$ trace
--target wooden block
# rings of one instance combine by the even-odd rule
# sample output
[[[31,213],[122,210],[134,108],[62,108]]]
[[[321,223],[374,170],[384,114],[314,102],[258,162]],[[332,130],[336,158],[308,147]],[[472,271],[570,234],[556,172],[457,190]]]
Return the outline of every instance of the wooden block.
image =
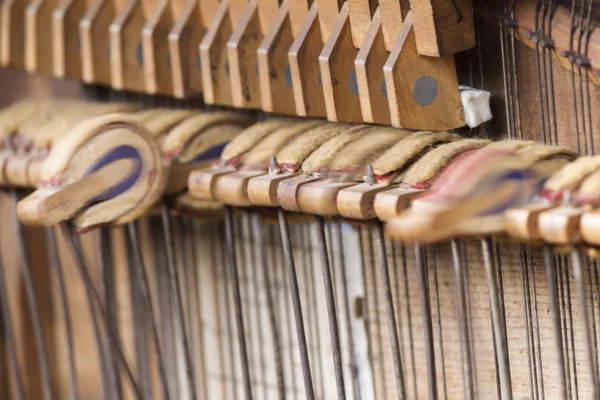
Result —
[[[266,174],[250,179],[247,190],[249,199],[253,206],[275,207],[279,205],[277,198],[278,186],[282,181],[301,175],[298,173],[286,172],[288,173],[270,174]]]
[[[8,159],[4,167],[4,175],[7,183],[12,186],[21,187],[28,187],[29,180],[28,179],[28,170],[31,159],[28,155],[24,154],[19,155],[15,155]]]
[[[298,205],[301,211],[305,213],[326,216],[332,216],[339,215],[339,211],[337,205],[337,196],[339,191],[354,185],[354,182],[329,182],[321,180],[320,181],[308,183],[300,186],[296,196]]]
[[[309,0],[283,0],[288,3],[289,11],[289,16],[292,34],[295,39],[300,32],[310,9],[312,5],[316,4],[316,2]]]
[[[0,65],[21,68],[25,67],[25,28],[25,10],[28,4],[28,0],[5,0],[0,5]]]
[[[52,75],[53,71],[53,54],[54,40],[52,28],[52,14],[57,4],[57,0],[32,0],[25,11],[25,68],[28,72],[47,75]]]
[[[79,31],[81,43],[82,71],[83,82],[110,85],[112,81],[111,75],[109,27],[115,17],[115,8],[112,0],[95,0],[84,15],[79,24]]]
[[[331,31],[333,30],[338,18],[338,14],[340,10],[345,2],[345,0],[316,0],[316,3],[318,3],[319,13],[318,17],[319,21],[320,29],[322,36],[322,44],[324,44],[329,36]]]
[[[215,182],[214,189],[214,197],[217,201],[221,201],[229,205],[241,206],[241,207],[253,205],[252,204],[248,196],[248,183],[253,178],[266,174],[266,171],[250,170],[242,170],[223,175]]]
[[[406,17],[389,57],[384,66],[384,71],[392,125],[408,129],[440,131],[454,129],[465,125],[459,90],[455,64],[452,56],[436,58],[417,55],[414,31],[412,27],[412,11]]]
[[[229,3],[232,0],[222,0],[207,31],[202,40],[200,47],[201,70],[204,100],[207,104],[233,105],[233,101],[231,89],[231,82],[229,78],[230,73],[230,69],[228,61],[228,54],[224,50],[233,31],[233,24],[230,15],[233,10],[230,10]]]
[[[371,23],[371,19],[377,8],[378,0],[347,0],[352,36],[353,45],[357,49],[361,47]]]
[[[414,189],[408,189],[397,187],[376,194],[373,207],[376,215],[381,221],[386,221],[398,216],[399,214],[407,209],[414,198],[423,192],[422,190]]]
[[[583,214],[580,221],[580,231],[582,239],[587,243],[592,244],[590,245],[600,246],[600,210],[591,210],[593,211],[588,211]]]
[[[62,0],[52,14],[53,56],[54,65],[53,69],[55,77],[82,80],[82,69],[81,42],[79,32],[79,22],[83,17],[87,7],[86,0]]]
[[[287,179],[283,181],[278,185],[277,192],[277,203],[284,209],[289,211],[300,212],[302,211],[299,205],[298,198],[298,192],[303,185],[310,183],[319,179],[319,178],[311,176],[298,176],[298,177]]]
[[[377,217],[374,206],[376,195],[382,192],[391,189],[389,185],[380,183],[372,185],[367,183],[364,183],[346,188],[340,191],[337,196],[337,207],[341,216],[352,219],[365,220],[373,219]]]
[[[526,240],[536,240],[541,239],[541,234],[538,227],[538,221],[540,214],[549,210],[556,206],[553,204],[546,203],[542,204],[534,204],[525,207],[510,209],[505,212],[505,228],[508,234],[515,239]]]
[[[194,163],[195,162],[185,163],[173,163],[169,165],[168,172],[167,185],[164,191],[165,195],[169,195],[181,193],[183,191],[187,190],[190,173],[194,171],[210,167],[214,160],[206,160],[206,161]]]
[[[403,21],[410,8],[409,0],[379,0],[379,6],[381,22],[385,47],[389,53],[392,49],[394,44],[400,30]]]
[[[257,51],[259,46],[263,39],[258,12],[258,0],[251,0],[248,4],[238,23],[235,27],[227,43],[227,49],[233,104],[235,107],[248,108],[261,108],[261,103],[260,86],[258,74],[258,62]]]
[[[142,54],[146,93],[153,94],[173,95],[172,67],[169,55],[169,48],[168,37],[174,22],[174,17],[168,0],[162,0],[155,8],[142,30]]]
[[[188,184],[188,190],[193,197],[202,200],[216,200],[214,193],[215,189],[216,181],[222,176],[236,171],[234,167],[226,166],[224,167],[215,167],[193,172],[189,175]]]
[[[564,206],[551,209],[540,214],[538,223],[541,236],[545,241],[555,244],[571,244],[579,241],[580,235],[579,231],[581,218],[586,208],[577,208]]]
[[[258,0],[258,9],[260,25],[260,28],[263,35],[266,35],[271,28],[273,23],[278,15],[280,7],[280,2],[282,6],[284,2],[287,8],[287,1],[273,0]]]
[[[288,56],[297,115],[302,116],[322,117],[326,116],[326,110],[319,64],[318,58],[322,49],[321,32],[318,17],[318,12],[317,3],[314,2],[290,48]]]
[[[109,29],[110,35],[110,48],[111,82],[113,88],[120,90],[139,92],[145,92],[146,88],[142,42],[142,31],[145,24],[145,18],[143,10],[143,5],[141,0],[127,0],[123,8],[118,13],[115,19],[111,24]]]
[[[417,50],[419,54],[432,57],[448,56],[475,47],[476,43],[473,14],[474,9],[472,0],[410,0],[411,9],[413,16]]]
[[[198,45],[201,41],[206,31],[208,24],[204,24],[204,10],[201,6],[199,0],[187,0],[183,10],[177,19],[171,31],[168,36],[169,54],[171,65],[173,92],[176,97],[181,98],[202,93],[202,83],[200,54]],[[208,14],[211,10],[214,12],[217,6],[217,2],[213,0],[214,7],[207,10]]]
[[[3,149],[1,150],[0,151],[0,185],[5,185],[8,183],[6,177],[5,169],[6,165],[10,159],[14,155],[11,150]]]
[[[374,15],[361,47],[354,62],[362,117],[363,121],[366,122],[387,125],[391,125],[390,109],[388,104],[387,91],[383,68],[390,54],[386,51],[382,28],[381,9],[379,8]]]
[[[36,188],[40,180],[40,176],[41,170],[43,166],[43,158],[33,158],[30,162],[28,169],[27,178],[28,187],[32,188]]]
[[[272,27],[267,33],[258,49],[258,63],[262,110],[269,112],[291,115],[296,115],[296,104],[294,100],[294,93],[290,65],[288,59],[288,52],[293,42],[288,4],[286,0],[282,4],[273,22]]]
[[[330,121],[343,122],[362,122],[361,111],[354,61],[358,52],[352,42],[352,35],[348,7],[345,2],[339,13],[335,24],[331,30],[319,57],[319,63],[327,116]]]

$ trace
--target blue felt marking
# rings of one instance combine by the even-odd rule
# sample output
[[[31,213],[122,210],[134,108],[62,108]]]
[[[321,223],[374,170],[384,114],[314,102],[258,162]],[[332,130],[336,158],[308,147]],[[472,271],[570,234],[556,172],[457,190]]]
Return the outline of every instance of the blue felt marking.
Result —
[[[136,50],[136,58],[139,65],[143,65],[143,50],[142,43],[140,42],[137,47]]]
[[[121,159],[134,159],[134,170],[130,173],[128,177],[119,182],[114,186],[92,199],[91,202],[97,202],[106,200],[114,197],[130,189],[140,177],[142,170],[142,162],[140,153],[134,147],[127,145],[122,145],[112,149],[101,157],[88,171],[85,176],[97,171],[102,168],[111,163]]]
[[[291,74],[291,68],[289,64],[286,66],[285,73],[285,78],[286,84],[290,87],[294,86],[293,85]]]
[[[209,148],[205,151],[195,156],[190,162],[198,162],[212,159],[219,158],[223,150],[229,142],[225,142],[216,145]]]
[[[385,78],[382,78],[380,90],[381,90],[383,96],[387,101],[388,97],[387,92],[387,88],[385,80]]]

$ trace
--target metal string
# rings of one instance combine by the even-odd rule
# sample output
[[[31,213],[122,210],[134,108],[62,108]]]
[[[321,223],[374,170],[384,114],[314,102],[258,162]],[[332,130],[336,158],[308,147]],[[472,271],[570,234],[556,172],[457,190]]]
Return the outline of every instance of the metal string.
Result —
[[[144,399],[143,395],[123,352],[119,339],[118,334],[112,329],[112,325],[108,322],[108,317],[107,312],[102,303],[101,297],[94,285],[88,268],[84,261],[82,250],[78,242],[75,238],[76,233],[69,228],[64,222],[59,225],[61,233],[74,260],[86,288],[86,297],[90,309],[94,309],[94,301],[99,309],[102,322],[109,334],[109,338],[112,348],[116,353],[120,361],[121,365],[125,370],[126,376],[132,387],[135,396],[139,399]],[[92,321],[95,321],[96,312],[92,311]]]
[[[299,288],[293,255],[290,235],[288,222],[284,209],[278,208],[278,215],[281,238],[288,275],[289,284],[296,324],[296,328],[299,346],[298,344],[302,366],[303,376],[307,400],[314,400],[315,396],[314,392],[307,344]]]
[[[243,386],[244,384],[244,392],[246,400],[252,400],[253,396],[251,381],[250,377],[248,353],[247,347],[241,296],[240,285],[234,239],[234,230],[233,211],[230,206],[225,206],[225,232],[227,248],[227,255],[229,275],[229,279],[232,286],[234,305],[234,311],[238,338],[239,354],[241,359]]]
[[[58,285],[61,305],[63,315],[66,337],[68,366],[69,374],[69,395],[71,399],[79,399],[77,376],[75,361],[75,348],[73,340],[73,333],[70,309],[68,299],[68,292],[65,281],[62,263],[59,256],[55,233],[53,227],[48,227],[45,229],[48,243],[48,248],[49,264],[55,274]]]

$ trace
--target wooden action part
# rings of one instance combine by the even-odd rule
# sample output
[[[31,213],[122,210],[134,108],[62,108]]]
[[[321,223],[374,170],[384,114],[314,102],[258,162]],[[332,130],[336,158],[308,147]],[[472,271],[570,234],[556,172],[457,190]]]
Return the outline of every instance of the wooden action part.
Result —
[[[28,0],[5,0],[0,5],[0,65],[21,68],[25,67],[25,28],[25,10],[28,4]]]
[[[321,75],[318,58],[322,50],[322,33],[319,18],[318,2],[314,1],[297,33],[288,53],[288,59],[297,115],[302,116],[325,117],[327,113],[326,109]],[[295,15],[294,5],[305,0],[290,0],[289,6],[291,15]],[[298,8],[302,9],[301,4]]]
[[[218,0],[187,0],[182,11],[168,36],[169,54],[171,62],[173,90],[176,97],[181,98],[202,93],[202,81],[200,53],[199,45],[206,32],[218,6]]]
[[[110,36],[110,51],[111,83],[113,88],[120,90],[139,92],[145,92],[146,88],[142,39],[142,31],[145,25],[146,20],[142,0],[127,0],[123,8],[119,11],[109,28]]]
[[[87,8],[87,4],[86,0],[61,0],[52,15],[53,59],[53,73],[56,78],[67,78],[77,80],[82,80],[82,67],[81,44],[79,29],[79,24]]]
[[[92,4],[85,13],[79,24],[79,33],[81,49],[82,65],[82,78],[84,82],[106,85],[112,85],[111,70],[111,62],[110,39],[109,28],[115,17],[116,13],[114,2],[110,0],[94,0]]]
[[[52,16],[57,4],[57,0],[31,0],[25,11],[25,68],[28,72],[46,75],[52,75],[53,71],[53,51],[55,38],[53,34],[52,20]]]
[[[296,104],[294,98],[293,84],[290,64],[288,60],[288,53],[295,37],[292,31],[292,18],[289,4],[295,1],[284,0],[281,6],[273,17],[271,27],[264,32],[264,38],[258,49],[258,65],[262,110],[269,112],[291,115],[296,115]]]
[[[231,72],[231,68],[226,47],[234,29],[238,26],[241,16],[245,9],[247,4],[247,0],[222,0],[217,9],[210,25],[200,44],[200,56],[204,101],[209,104],[230,105],[234,105],[233,100],[231,82],[230,78]]]
[[[420,56],[416,50],[415,33],[413,27],[412,10],[406,16],[389,57],[384,66],[384,73],[386,85],[386,91],[389,102],[391,121],[393,126],[420,130],[451,130],[465,125],[457,78],[456,67],[452,56],[441,57],[437,58]]]
[[[330,30],[319,58],[319,63],[327,116],[330,121],[343,122],[361,122],[362,120],[357,78],[354,61],[358,52],[353,43],[353,31],[351,25],[349,3],[345,2],[341,8],[334,24]],[[360,38],[365,36],[358,34],[354,35]],[[323,11],[319,11],[320,18]]]
[[[149,16],[141,32],[142,53],[145,82],[145,89],[148,94],[154,94],[174,95],[174,90],[172,76],[173,63],[170,57],[168,36],[178,16],[173,8],[172,0],[158,0],[153,10],[147,12]]]
[[[555,204],[548,202],[541,204],[534,204],[518,208],[505,211],[505,228],[507,233],[512,237],[522,240],[538,240],[542,238],[538,225],[539,216],[544,212],[556,206]]]
[[[257,51],[259,46],[262,41],[264,34],[261,29],[261,22],[259,16],[259,0],[250,0],[235,26],[231,35],[227,43],[227,50],[229,70],[229,75],[231,82],[232,98],[234,107],[247,108],[261,108],[261,103],[260,86],[258,74],[259,72]],[[263,1],[277,1],[275,0],[260,0]]]
[[[476,44],[474,20],[474,8],[472,0],[410,0],[416,38],[416,45],[418,53],[425,56],[436,57],[449,56],[473,48]]]

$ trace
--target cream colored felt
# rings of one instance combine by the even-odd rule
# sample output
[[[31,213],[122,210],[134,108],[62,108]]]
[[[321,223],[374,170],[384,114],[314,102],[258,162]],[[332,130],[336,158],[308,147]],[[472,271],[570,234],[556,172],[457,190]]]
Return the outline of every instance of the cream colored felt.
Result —
[[[310,130],[322,124],[324,122],[315,120],[284,127],[273,132],[264,138],[251,149],[241,157],[242,166],[239,171],[224,175],[220,177],[215,185],[214,192],[214,198],[229,204],[240,206],[250,206],[251,202],[248,195],[248,189],[249,181],[254,178],[266,174],[270,159],[273,154],[277,154],[282,148],[294,142],[302,133]]]
[[[246,116],[238,113],[228,112],[215,112],[213,113],[204,113],[188,117],[172,129],[166,137],[162,145],[162,152],[167,155],[176,154],[178,162],[186,162],[201,152],[216,144],[225,142],[230,140],[234,137],[228,135],[219,140],[219,127],[224,126],[230,127],[227,132],[233,131],[233,127],[236,126],[242,129],[250,125],[252,121]]]
[[[168,183],[164,193],[168,194],[175,193],[187,189],[189,174],[196,170],[209,167],[216,159],[210,159],[197,162],[191,162],[195,157],[211,147],[228,141],[234,138],[243,130],[242,126],[226,123],[228,124],[216,125],[208,127],[195,132],[197,136],[189,138],[189,142],[183,147],[179,147],[179,152],[175,151],[169,153],[164,151],[164,143],[163,146],[163,156],[166,161],[170,161],[169,168]]]
[[[600,155],[598,156],[587,156],[581,157],[574,161],[566,165],[546,182],[545,189],[555,191],[573,190],[580,186],[582,180],[600,167]]]
[[[294,123],[293,120],[287,119],[270,119],[253,125],[245,130],[233,140],[229,144],[223,151],[221,158],[224,161],[235,159],[251,149],[262,139],[274,131],[285,126],[290,126]]]
[[[160,198],[166,183],[166,169],[162,166],[159,148],[146,130],[129,122],[127,115],[112,114],[89,119],[77,125],[61,140],[54,147],[45,161],[40,175],[43,181],[43,187],[69,187],[70,191],[80,181],[85,178],[87,172],[102,156],[116,147],[126,145],[134,148],[139,152],[141,159],[141,175],[130,189],[111,198],[85,208],[74,219],[75,225],[80,229],[84,230],[100,224],[121,224],[139,216]],[[96,190],[92,190],[81,198],[93,199]],[[114,174],[113,186],[120,182],[118,174]],[[84,185],[81,190],[89,190],[88,186]],[[44,192],[37,192],[38,199]],[[36,209],[31,206],[25,208]],[[47,193],[48,196],[56,193]]]
[[[375,176],[381,177],[385,177],[385,181],[391,182],[401,178],[403,170],[408,164],[425,151],[440,144],[458,140],[462,138],[460,136],[443,132],[439,133],[433,132],[416,132],[402,141],[397,143],[376,160],[372,164]]]
[[[274,207],[279,205],[277,198],[278,187],[285,181],[298,176],[300,167],[307,157],[326,142],[331,139],[336,137],[351,127],[349,125],[341,124],[331,124],[327,123],[316,127],[300,135],[288,145],[281,149],[274,161],[277,162],[275,166],[269,166],[269,173],[251,179],[248,183],[248,198],[253,205],[267,207]]]
[[[419,160],[409,167],[404,176],[403,183],[413,186],[420,183],[428,181],[435,177],[439,171],[457,156],[468,151],[478,149],[490,144],[490,140],[474,139],[464,139],[442,145],[428,152]]]

